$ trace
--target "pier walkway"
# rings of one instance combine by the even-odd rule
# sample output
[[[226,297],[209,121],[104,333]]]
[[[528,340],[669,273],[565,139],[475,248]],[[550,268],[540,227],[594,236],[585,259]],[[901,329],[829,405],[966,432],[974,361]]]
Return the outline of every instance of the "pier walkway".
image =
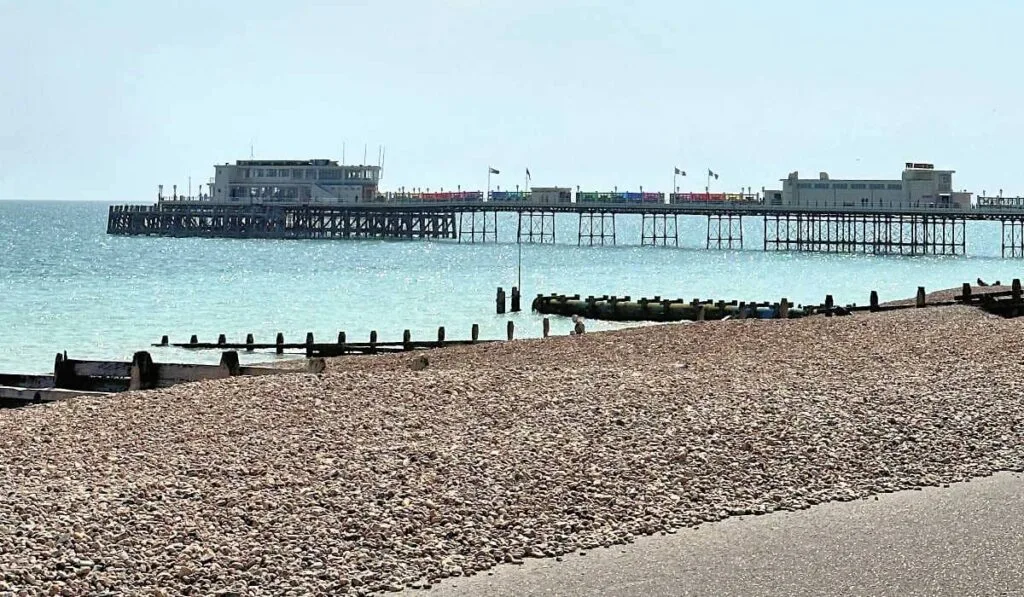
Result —
[[[707,218],[706,248],[743,248],[744,219],[761,218],[764,250],[924,255],[929,254],[964,254],[966,247],[965,222],[979,220],[1001,222],[1003,257],[1024,257],[1024,206],[943,207],[934,205],[894,206],[773,205],[761,202],[605,203],[448,202],[378,202],[308,205],[231,205],[197,201],[164,201],[154,205],[113,205],[109,210],[107,234],[185,237],[263,238],[281,239],[412,238],[450,239],[462,242],[497,242],[498,213],[517,213],[516,242],[555,243],[555,214],[570,214],[578,216],[577,245],[616,244],[616,215],[638,215],[642,218],[641,245],[679,245],[678,216],[701,216]]]

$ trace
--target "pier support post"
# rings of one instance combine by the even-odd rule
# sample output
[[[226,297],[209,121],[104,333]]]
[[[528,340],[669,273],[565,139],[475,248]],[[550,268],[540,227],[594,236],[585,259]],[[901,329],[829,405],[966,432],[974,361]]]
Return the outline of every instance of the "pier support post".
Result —
[[[544,338],[549,337],[550,333],[550,322],[549,318],[545,317],[542,322],[542,333]]]
[[[925,287],[919,286],[917,290],[916,300],[915,304],[917,308],[922,308],[926,306],[925,291]]]
[[[276,337],[276,349],[275,347],[276,354],[283,354],[284,350],[283,346],[284,342],[284,337],[283,333],[279,332]]]
[[[476,343],[479,338],[479,324],[473,323],[471,329],[471,342]]]
[[[502,287],[498,287],[496,297],[496,312],[498,315],[505,314],[506,310],[505,292]]]
[[[521,302],[520,289],[513,285],[511,295],[511,312],[521,312]]]
[[[511,342],[514,338],[514,321],[507,321],[507,340]]]

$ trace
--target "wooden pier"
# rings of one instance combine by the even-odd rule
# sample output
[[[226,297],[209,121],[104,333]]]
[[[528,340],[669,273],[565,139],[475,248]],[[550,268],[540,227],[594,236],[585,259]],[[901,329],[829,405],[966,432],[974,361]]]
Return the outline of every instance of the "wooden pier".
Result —
[[[642,216],[640,245],[679,245],[678,216],[699,216],[707,218],[706,249],[743,249],[744,220],[763,219],[763,251],[802,251],[916,255],[961,255],[966,251],[965,223],[976,219],[1002,223],[1002,252],[1005,257],[1024,257],[1024,207],[883,207],[781,206],[755,202],[606,204],[584,203],[542,204],[485,202],[469,203],[394,203],[372,202],[329,205],[259,205],[237,206],[199,202],[164,202],[149,206],[117,205],[109,207],[107,233],[114,235],[291,239],[443,239],[461,242],[497,242],[499,213],[517,213],[516,243],[554,243],[556,214],[577,217],[577,245],[616,245],[616,216],[632,214]]]

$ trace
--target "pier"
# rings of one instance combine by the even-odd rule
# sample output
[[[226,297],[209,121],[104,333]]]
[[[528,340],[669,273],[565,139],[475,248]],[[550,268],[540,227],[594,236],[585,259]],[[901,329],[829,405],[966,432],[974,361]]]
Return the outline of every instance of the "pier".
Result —
[[[473,203],[398,203],[384,201],[329,205],[254,205],[238,206],[197,202],[164,202],[149,206],[119,205],[109,207],[107,233],[113,235],[282,239],[442,239],[469,243],[497,241],[499,212],[517,214],[516,242],[524,243],[555,243],[555,216],[574,217],[578,219],[577,245],[615,245],[618,240],[615,224],[617,215],[639,215],[642,219],[640,245],[679,246],[678,216],[699,216],[707,219],[706,249],[744,249],[743,231],[752,219],[762,219],[764,251],[846,252],[911,255],[960,255],[966,253],[966,221],[996,221],[1002,225],[1002,253],[1004,257],[1024,257],[1024,206],[1001,206],[982,203],[974,207],[901,206],[847,207],[806,205],[782,206],[756,202],[606,204],[570,203],[543,205],[481,201]]]

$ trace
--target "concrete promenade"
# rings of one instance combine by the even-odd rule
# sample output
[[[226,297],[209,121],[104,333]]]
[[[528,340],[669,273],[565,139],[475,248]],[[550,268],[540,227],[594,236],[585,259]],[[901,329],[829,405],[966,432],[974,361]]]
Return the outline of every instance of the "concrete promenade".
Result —
[[[765,597],[828,596],[958,597],[1024,595],[1024,477],[1016,473],[1004,473],[944,488],[900,492],[852,502],[824,504],[804,511],[734,518],[671,535],[640,538],[635,544],[564,556],[562,563],[551,559],[529,560],[522,566],[501,566],[488,575],[448,580],[425,593],[431,597],[504,596],[709,596]]]

